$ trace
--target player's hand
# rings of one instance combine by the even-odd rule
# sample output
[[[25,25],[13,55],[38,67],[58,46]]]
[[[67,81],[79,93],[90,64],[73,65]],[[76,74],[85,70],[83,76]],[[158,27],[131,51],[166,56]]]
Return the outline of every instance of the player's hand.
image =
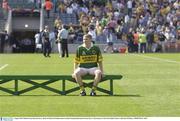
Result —
[[[75,78],[74,72],[72,75],[72,78]]]
[[[102,78],[106,76],[104,75],[106,74],[102,73]]]

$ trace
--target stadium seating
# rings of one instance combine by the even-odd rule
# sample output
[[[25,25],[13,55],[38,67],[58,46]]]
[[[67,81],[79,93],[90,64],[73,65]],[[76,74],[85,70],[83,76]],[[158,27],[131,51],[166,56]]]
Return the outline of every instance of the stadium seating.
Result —
[[[0,16],[2,19],[3,15],[3,10],[0,6]]]
[[[0,90],[7,93],[14,95],[20,95],[38,88],[42,88],[44,89],[58,94],[65,95],[76,91],[79,90],[79,86],[69,89],[66,90],[66,81],[76,83],[75,79],[68,75],[5,75],[1,75],[0,78],[0,85],[6,84],[6,83],[10,82],[14,82],[14,91],[9,89],[10,88],[0,86]],[[100,87],[97,87],[97,90],[106,94],[113,95],[113,80],[119,80],[123,77],[120,75],[107,75],[101,79],[100,83],[110,80],[110,90],[105,89]],[[56,82],[58,81],[62,81],[62,88],[59,88],[63,90],[60,90],[46,85],[51,84]],[[31,87],[26,87],[25,89],[19,90],[19,86],[22,86],[22,82],[23,82],[34,85]],[[83,80],[93,80],[94,77],[88,75],[83,77]],[[94,82],[87,82],[89,83],[84,82],[84,86],[87,87],[91,88],[93,83]],[[43,80],[43,82],[39,82]]]
[[[3,13],[3,9],[1,7],[0,9],[0,32],[4,30],[5,26],[5,22]]]
[[[59,14],[61,21],[62,19],[63,24],[70,24],[70,23],[74,24],[78,24],[77,18],[75,14],[71,14],[61,13]]]

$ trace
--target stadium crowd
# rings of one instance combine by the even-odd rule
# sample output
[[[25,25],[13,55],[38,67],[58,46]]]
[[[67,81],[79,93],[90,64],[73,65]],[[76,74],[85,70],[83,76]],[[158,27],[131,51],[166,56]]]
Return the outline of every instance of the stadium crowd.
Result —
[[[71,25],[69,30],[76,35],[80,34],[84,35],[84,34],[88,33],[92,35],[94,41],[107,41],[108,45],[112,45],[114,40],[121,41],[127,43],[129,52],[145,52],[153,52],[160,51],[165,52],[165,44],[175,42],[180,39],[180,13],[179,4],[180,6],[179,0],[97,0],[57,0],[55,4],[56,6],[55,12],[66,13],[70,14],[75,13],[79,19],[80,24],[80,28],[75,30]],[[59,18],[55,22],[55,28],[59,28],[62,23]],[[109,36],[112,35],[112,37]]]
[[[65,13],[70,14],[75,13],[79,21],[79,25],[75,25],[71,24],[67,25],[69,33],[69,42],[75,43],[75,40],[82,41],[83,35],[87,33],[91,34],[94,42],[97,43],[108,43],[104,51],[105,52],[110,48],[112,53],[114,51],[113,46],[114,42],[127,44],[128,48],[128,52],[141,52],[143,53],[148,52],[152,52],[165,51],[165,45],[169,43],[174,43],[180,40],[180,8],[179,10],[180,0],[47,0],[44,2],[52,1],[53,5],[53,12],[58,13]],[[58,30],[60,30],[63,23],[62,22],[60,16],[58,16],[54,23],[54,31],[57,38]],[[36,6],[43,1],[40,0],[28,0],[35,3]]]

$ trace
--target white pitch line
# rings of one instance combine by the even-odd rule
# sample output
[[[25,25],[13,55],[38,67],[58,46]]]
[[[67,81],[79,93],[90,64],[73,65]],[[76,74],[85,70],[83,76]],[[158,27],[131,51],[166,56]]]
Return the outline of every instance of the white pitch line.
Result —
[[[156,60],[165,62],[172,63],[180,64],[180,62],[178,61],[171,60],[158,58],[150,56],[141,55],[135,54],[132,55],[142,57],[146,58]]]
[[[0,70],[1,70],[8,66],[10,64],[6,64],[1,67],[0,66]]]

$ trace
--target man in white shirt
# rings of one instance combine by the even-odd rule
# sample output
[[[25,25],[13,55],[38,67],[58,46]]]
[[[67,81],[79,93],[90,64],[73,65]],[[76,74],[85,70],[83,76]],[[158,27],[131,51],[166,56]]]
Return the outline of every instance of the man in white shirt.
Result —
[[[92,43],[95,44],[96,39],[96,35],[95,26],[94,25],[90,25],[88,29],[89,29],[89,30],[88,34],[92,36]]]
[[[131,16],[132,14],[132,0],[128,0],[127,5],[128,11],[128,15]]]
[[[61,45],[61,52],[62,50],[61,57],[63,58],[65,55],[66,53],[66,57],[69,57],[68,52],[68,41],[69,33],[67,29],[67,26],[65,25],[63,25],[61,30],[59,30],[58,34],[58,38],[59,42]]]
[[[42,44],[40,42],[40,33],[38,33],[40,32],[36,33],[34,37],[35,39],[35,43],[36,47],[35,51],[38,52],[41,48],[42,50]]]

